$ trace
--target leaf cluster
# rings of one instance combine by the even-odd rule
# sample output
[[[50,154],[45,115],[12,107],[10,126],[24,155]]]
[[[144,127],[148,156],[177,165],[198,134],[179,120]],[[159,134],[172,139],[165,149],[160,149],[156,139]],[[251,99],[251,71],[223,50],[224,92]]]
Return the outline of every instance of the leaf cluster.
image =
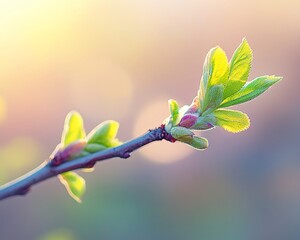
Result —
[[[195,134],[195,131],[209,130],[215,127],[221,127],[230,132],[236,133],[247,129],[250,125],[249,117],[245,113],[227,108],[236,105],[252,100],[264,92],[271,86],[283,78],[275,76],[264,76],[258,77],[251,81],[247,82],[253,57],[251,48],[244,38],[242,42],[235,51],[229,62],[226,55],[220,47],[216,47],[210,50],[206,57],[203,68],[203,73],[197,95],[190,106],[186,105],[180,108],[177,102],[173,99],[169,100],[170,116],[164,122],[165,131],[172,136],[172,138],[189,145],[197,149],[202,150],[208,148],[208,140]],[[72,111],[67,115],[60,143],[50,158],[52,166],[56,166],[65,162],[110,148],[118,146],[122,143],[116,138],[119,126],[117,122],[112,120],[106,121],[100,124],[88,134],[86,134],[82,118],[78,112]],[[70,171],[61,174],[58,176],[60,180],[64,185],[69,193],[77,202],[81,202],[81,198],[85,190],[85,180],[77,173]],[[88,166],[90,171],[93,166]]]
[[[203,74],[200,82],[200,86],[197,95],[190,106],[184,106],[180,108],[175,100],[169,100],[169,106],[171,115],[165,121],[167,131],[177,140],[188,144],[197,149],[205,149],[208,145],[208,141],[195,135],[192,130],[207,130],[218,126],[230,132],[236,133],[247,129],[250,125],[249,117],[244,113],[236,110],[226,109],[225,108],[240,104],[251,100],[259,96],[275,83],[282,79],[281,77],[267,75],[255,78],[254,80],[247,82],[249,75],[253,58],[252,51],[245,38],[235,51],[230,61],[228,61],[226,54],[220,47],[216,47],[210,50],[206,57],[203,68]]]
[[[103,122],[96,127],[87,135],[85,131],[82,117],[78,112],[72,111],[66,117],[60,144],[57,147],[51,158],[52,160],[58,162],[54,165],[58,165],[66,161],[68,161],[97,152],[120,145],[121,143],[116,137],[119,126],[118,122],[111,120]],[[60,174],[58,178],[66,188],[70,196],[78,202],[81,202],[81,198],[85,191],[85,181],[79,174],[71,171]],[[92,166],[86,170],[90,171],[93,169]]]

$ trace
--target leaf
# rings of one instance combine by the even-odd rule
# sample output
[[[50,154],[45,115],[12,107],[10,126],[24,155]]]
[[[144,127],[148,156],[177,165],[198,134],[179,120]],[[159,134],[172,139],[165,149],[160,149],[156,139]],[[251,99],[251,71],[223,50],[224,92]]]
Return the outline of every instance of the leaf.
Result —
[[[70,196],[79,203],[81,203],[81,198],[85,191],[85,180],[80,176],[77,173],[73,172],[69,171],[71,172],[66,172],[61,174],[58,176],[61,182],[66,188]]]
[[[193,138],[191,142],[188,144],[198,150],[203,150],[207,148],[208,146],[208,140],[205,138],[194,136],[193,137]]]
[[[116,138],[112,139],[109,139],[98,142],[101,143],[102,141],[102,144],[106,146],[108,148],[116,147],[122,144],[123,143]]]
[[[176,120],[175,124],[178,124],[186,112],[188,111],[189,107],[188,105],[186,105],[182,106],[179,110],[179,114],[177,118],[177,122]]]
[[[90,143],[86,145],[84,149],[86,151],[90,153],[93,153],[105,150],[106,148],[107,150],[107,147],[101,144],[95,143]]]
[[[188,105],[184,105],[184,106],[180,108],[178,112],[178,117],[177,115],[176,120],[173,124],[171,117],[170,115],[167,119],[164,120],[164,124],[166,125],[165,128],[168,133],[170,133],[171,130],[173,126],[174,126],[178,125],[181,120],[185,114],[189,109],[189,106]]]
[[[213,113],[216,118],[216,125],[221,127],[230,132],[236,133],[242,131],[246,130],[250,125],[250,121],[247,115],[239,111],[234,110],[222,109],[218,109]]]
[[[201,111],[202,111],[204,115],[209,113],[213,111],[218,108],[218,107],[221,103],[223,100],[223,96],[224,86],[222,85],[214,85],[216,86],[212,86],[208,91],[204,99],[203,106],[201,107]]]
[[[63,148],[67,146],[71,143],[78,140],[84,139],[85,135],[86,135],[85,132],[83,124],[83,120],[81,116],[78,112],[74,111],[71,111],[66,117],[65,121],[64,128],[61,139],[61,147]]]
[[[274,76],[262,76],[257,78],[243,86],[238,92],[225,99],[221,104],[220,107],[226,107],[234,105],[243,103],[251,100],[255,98],[264,92],[271,86],[282,79],[282,77],[278,77],[273,75]]]
[[[216,47],[212,49],[211,49],[207,55],[204,63],[203,70],[203,74],[202,78],[200,82],[200,87],[198,95],[199,100],[201,105],[203,104],[203,99],[204,99],[207,92],[211,86],[218,85],[223,85],[225,86],[227,84],[229,71],[229,66],[227,58],[225,53],[220,47]]]
[[[100,124],[90,132],[86,138],[88,144],[91,143],[95,143],[102,144],[106,146],[107,144],[110,145],[109,140],[115,139],[116,136],[118,131],[119,125],[119,123],[115,121],[111,120],[107,121],[106,121]]]
[[[175,124],[177,120],[179,113],[179,106],[177,102],[175,100],[171,99],[168,101],[171,115],[172,119],[172,123]]]
[[[202,130],[207,130],[213,128],[216,124],[216,118],[212,113],[204,116],[199,116],[196,123],[189,129]]]
[[[183,142],[187,142],[186,143],[191,141],[194,134],[193,132],[188,129],[187,128],[178,126],[179,127],[174,127],[171,129],[171,133],[172,137],[173,137],[178,140]]]
[[[251,67],[251,63],[253,58],[252,51],[246,39],[243,39],[242,43],[240,45],[235,51],[231,60],[230,61],[229,76],[229,80],[225,88],[224,93],[224,99],[239,91],[244,85],[246,82],[248,78]]]

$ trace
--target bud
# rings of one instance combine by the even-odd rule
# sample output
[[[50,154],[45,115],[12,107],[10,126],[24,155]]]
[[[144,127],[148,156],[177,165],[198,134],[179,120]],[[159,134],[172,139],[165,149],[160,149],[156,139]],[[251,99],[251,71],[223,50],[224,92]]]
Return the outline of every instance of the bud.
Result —
[[[84,141],[76,141],[76,142],[69,144],[66,148],[58,150],[51,161],[51,165],[57,166],[66,161],[80,154],[86,145],[86,142]]]
[[[191,128],[191,129],[200,130],[207,130],[214,127],[216,123],[216,119],[213,115],[209,114],[211,115],[201,116],[198,118],[196,123]]]
[[[178,140],[183,142],[187,143],[191,141],[192,141],[194,134],[193,132],[188,129],[184,127],[174,127],[171,129],[171,133],[172,137],[173,137]]]
[[[198,114],[185,114],[182,118],[179,124],[179,126],[183,127],[188,128],[192,127],[197,121],[198,117]]]
[[[195,148],[199,150],[203,150],[207,148],[208,146],[208,140],[204,138],[200,137],[194,136],[192,140],[189,144],[190,145]]]
[[[84,150],[90,153],[93,153],[105,150],[106,148],[107,150],[107,147],[101,144],[93,143],[89,143],[85,146]]]

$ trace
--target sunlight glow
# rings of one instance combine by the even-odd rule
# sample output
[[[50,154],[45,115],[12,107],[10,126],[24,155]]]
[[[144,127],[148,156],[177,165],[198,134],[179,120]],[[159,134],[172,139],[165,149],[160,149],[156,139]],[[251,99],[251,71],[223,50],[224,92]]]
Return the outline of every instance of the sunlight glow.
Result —
[[[40,152],[38,144],[32,139],[27,137],[19,137],[14,139],[6,145],[2,145],[0,149],[0,159],[1,163],[0,176],[0,184],[1,184],[19,175],[23,172],[29,169],[34,166],[37,162],[41,161],[40,156]],[[10,175],[11,172],[14,175]]]
[[[72,74],[69,79],[68,88],[70,92],[69,96],[73,102],[75,102],[80,111],[84,115],[93,118],[93,117],[98,118],[103,112],[109,118],[117,118],[127,113],[131,102],[133,91],[133,85],[130,76],[119,66],[107,60],[96,60],[79,65],[78,67],[73,69]]]

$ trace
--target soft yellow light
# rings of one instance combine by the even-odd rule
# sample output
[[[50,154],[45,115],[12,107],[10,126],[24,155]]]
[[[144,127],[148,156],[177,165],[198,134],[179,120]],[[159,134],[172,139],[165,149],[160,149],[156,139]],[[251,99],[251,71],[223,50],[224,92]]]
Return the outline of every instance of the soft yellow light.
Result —
[[[76,106],[84,116],[87,116],[91,118],[98,118],[104,115],[110,119],[112,118],[117,119],[128,112],[133,94],[133,86],[131,78],[120,66],[107,60],[96,60],[82,63],[72,70],[68,85],[69,95],[72,101],[76,103]]]
[[[14,139],[6,145],[2,145],[0,149],[0,184],[1,184],[21,174],[35,165],[40,161],[41,163],[39,147],[37,143],[33,139],[26,137],[19,137]]]

